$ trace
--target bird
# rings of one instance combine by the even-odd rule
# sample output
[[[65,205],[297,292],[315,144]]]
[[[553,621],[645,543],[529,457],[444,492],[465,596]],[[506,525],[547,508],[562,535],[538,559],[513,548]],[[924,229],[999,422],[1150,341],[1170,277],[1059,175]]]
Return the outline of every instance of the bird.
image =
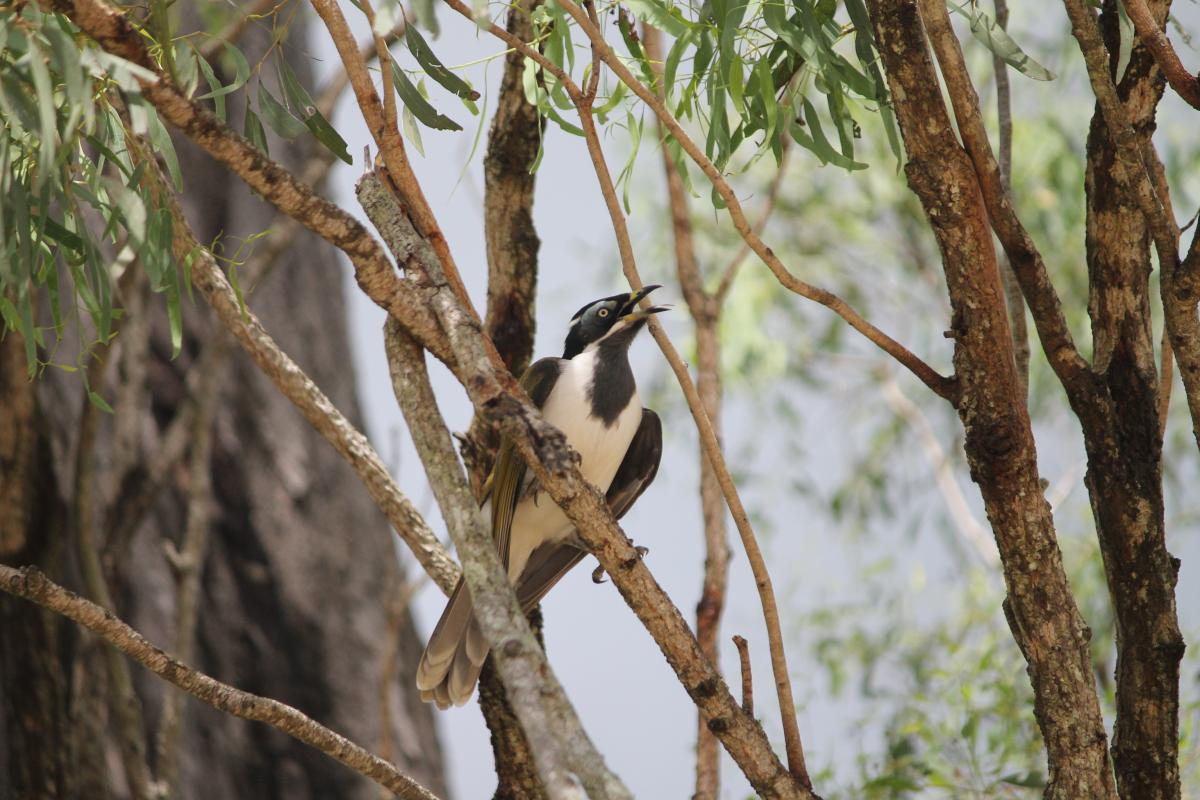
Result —
[[[637,291],[605,297],[586,304],[570,319],[562,357],[539,358],[522,376],[521,385],[547,421],[557,427],[580,456],[581,475],[604,493],[615,518],[622,517],[656,477],[662,451],[662,426],[657,413],[642,406],[628,357],[630,345],[652,316],[671,307],[657,304],[640,310],[639,303],[660,285],[650,284]],[[566,514],[544,493],[509,439],[502,436],[494,467],[484,486],[481,509],[523,611],[527,614],[571,568],[588,554]],[[490,648],[474,616],[470,592],[460,577],[421,657],[415,680],[422,699],[442,709],[465,704],[471,697]]]

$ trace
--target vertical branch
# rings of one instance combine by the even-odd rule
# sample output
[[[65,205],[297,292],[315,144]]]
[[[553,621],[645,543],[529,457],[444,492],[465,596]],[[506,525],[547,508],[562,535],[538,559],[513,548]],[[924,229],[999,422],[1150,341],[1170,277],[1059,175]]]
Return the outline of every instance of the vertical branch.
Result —
[[[523,83],[525,57],[515,49],[506,55],[504,72],[489,133],[484,163],[484,231],[488,267],[487,304],[484,328],[512,375],[522,375],[532,359],[536,319],[535,307],[540,241],[532,219],[536,174],[533,170],[542,141],[544,123],[536,107],[526,100]],[[500,438],[482,415],[475,415],[467,436],[478,456],[469,473],[478,495],[490,469]],[[543,0],[529,0],[510,4],[506,26],[508,33],[525,43],[534,39],[531,15]]]
[[[687,193],[669,150],[667,135],[659,123],[659,139],[672,222],[677,277],[694,325],[697,353],[697,392],[716,436],[720,442],[722,395],[718,327],[721,310],[720,302],[705,289],[694,245],[694,236]],[[702,651],[714,666],[719,664],[719,628],[726,597],[730,554],[726,529],[726,510],[715,470],[701,448],[699,454],[701,503],[704,529],[705,555],[702,588],[696,611],[696,635]],[[720,745],[701,714],[698,719],[695,800],[716,800],[720,785]],[[651,25],[644,25],[642,43],[647,56],[656,69],[660,94],[666,90],[663,86],[661,33]]]
[[[1174,273],[1178,236],[1165,179],[1160,182],[1152,140],[1156,111],[1166,86],[1153,56],[1141,40],[1135,39],[1124,75],[1112,86],[1121,34],[1119,6],[1106,1],[1099,28],[1108,57],[1102,83],[1116,92],[1112,99],[1133,135],[1121,143],[1100,100],[1096,103],[1087,140],[1086,201],[1086,250],[1089,280],[1089,303],[1099,395],[1097,414],[1081,416],[1088,456],[1088,487],[1115,618],[1116,640],[1116,718],[1113,725],[1112,752],[1118,787],[1123,797],[1179,798],[1181,790],[1178,762],[1179,668],[1184,647],[1176,612],[1177,563],[1166,548],[1159,394],[1150,294],[1153,226],[1169,244],[1159,252],[1164,285]],[[1169,2],[1156,0],[1150,4],[1159,27],[1165,23]],[[1120,151],[1125,149],[1133,158],[1122,161]]]
[[[182,544],[178,549],[167,539],[162,545],[176,580],[175,637],[174,649],[181,661],[190,663],[193,659],[195,635],[203,567],[208,548],[208,539],[213,507],[211,472],[212,433],[214,409],[222,371],[219,367],[207,373],[195,399],[196,407],[190,432],[189,493],[186,524]],[[156,765],[158,778],[172,794],[177,793],[179,746],[185,709],[183,694],[170,692],[164,698],[156,740]],[[217,331],[215,335],[225,337],[224,331]]]
[[[1004,290],[1013,340],[1015,362],[1022,393],[1028,399],[1030,348],[1029,337],[1025,314],[1025,304],[1017,278],[1010,262],[1006,256],[1000,263],[1002,286]],[[993,51],[992,58],[996,89],[999,136],[998,158],[1001,183],[1004,191],[1011,197],[1012,153],[1012,121],[1011,90],[1007,63]],[[995,18],[997,26],[1002,30],[1007,30],[1009,15],[1007,0],[995,0]]]

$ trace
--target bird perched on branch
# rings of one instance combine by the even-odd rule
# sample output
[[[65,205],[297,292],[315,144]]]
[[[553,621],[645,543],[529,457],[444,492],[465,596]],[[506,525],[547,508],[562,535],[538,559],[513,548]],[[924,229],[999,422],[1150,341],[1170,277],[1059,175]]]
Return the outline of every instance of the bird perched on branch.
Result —
[[[571,319],[562,358],[544,358],[531,365],[520,382],[545,419],[557,427],[581,457],[580,468],[584,477],[605,493],[608,504],[618,519],[627,511],[655,477],[661,454],[661,423],[656,413],[642,407],[628,358],[629,347],[650,316],[669,308],[661,305],[639,310],[638,303],[659,286],[650,284],[639,291],[606,297],[583,306]],[[523,610],[527,613],[586,553],[565,513],[542,492],[512,443],[502,438],[495,465],[485,485],[482,511],[491,524],[493,537]],[[415,681],[423,699],[443,709],[469,701],[490,648],[474,616],[470,592],[460,577],[421,657]]]

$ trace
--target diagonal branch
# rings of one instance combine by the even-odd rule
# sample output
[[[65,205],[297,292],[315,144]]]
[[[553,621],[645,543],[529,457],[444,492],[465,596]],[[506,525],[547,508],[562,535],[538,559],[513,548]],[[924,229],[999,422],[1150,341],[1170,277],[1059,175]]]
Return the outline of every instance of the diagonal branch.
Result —
[[[1150,52],[1172,87],[1181,98],[1194,108],[1200,109],[1200,78],[1189,72],[1183,64],[1164,31],[1156,22],[1144,0],[1124,0],[1123,4],[1126,12],[1133,24],[1138,37]]]
[[[15,596],[24,598],[66,617],[99,635],[109,644],[172,684],[217,709],[241,718],[265,723],[325,753],[390,790],[404,800],[437,800],[435,795],[385,761],[286,704],[236,689],[190,667],[149,642],[135,630],[106,610],[51,581],[36,567],[14,569],[0,564],[0,589]]]
[[[431,577],[448,592],[458,578],[458,568],[427,524],[397,486],[380,457],[363,434],[354,427],[302,369],[283,352],[254,315],[242,307],[235,292],[209,252],[198,245],[174,194],[170,190],[158,165],[149,155],[144,143],[135,137],[127,140],[136,160],[149,166],[145,174],[153,193],[172,215],[173,247],[175,257],[181,263],[191,262],[191,282],[203,294],[224,326],[229,329],[262,371],[355,470],[370,495]]]
[[[591,552],[598,559],[632,609],[653,637],[692,699],[705,714],[711,730],[717,735],[756,789],[765,798],[811,798],[815,796],[784,769],[775,756],[760,725],[741,710],[711,663],[705,658],[681,614],[649,572],[631,543],[617,525],[603,495],[580,476],[576,454],[567,446],[561,433],[540,416],[510,374],[495,369],[478,328],[465,309],[456,306],[455,297],[430,246],[416,234],[402,209],[395,207],[376,222],[390,230],[386,236],[411,273],[427,275],[432,285],[429,301],[436,306],[454,348],[461,379],[478,413],[488,415],[509,435],[541,485],[564,511]],[[381,191],[380,202],[394,202],[394,196]]]
[[[940,375],[930,366],[898,342],[873,325],[836,294],[803,281],[790,272],[769,246],[765,244],[747,219],[738,197],[726,179],[691,138],[654,92],[638,80],[579,6],[571,0],[558,0],[566,12],[570,14],[598,51],[603,62],[650,108],[687,154],[701,169],[725,202],[729,216],[736,230],[768,267],[784,287],[801,296],[825,306],[841,317],[853,328],[912,372],[936,394],[953,402],[956,396],[955,380]],[[523,45],[504,39],[549,70],[553,64]],[[569,93],[573,84],[561,69],[555,67],[550,71],[563,82]],[[457,11],[470,15],[460,0],[445,0]],[[501,31],[492,26],[489,31],[504,38]]]
[[[429,381],[423,351],[394,320],[385,324],[385,340],[393,387],[431,485],[464,566],[464,575],[480,625],[491,647],[491,656],[502,678],[507,695],[525,733],[542,782],[551,798],[577,796],[579,780],[590,798],[632,798],[629,792],[607,767],[587,735],[528,624],[497,553],[495,544],[471,491]],[[368,173],[359,183],[358,194],[367,215],[393,230],[387,218],[390,194],[374,173]]]

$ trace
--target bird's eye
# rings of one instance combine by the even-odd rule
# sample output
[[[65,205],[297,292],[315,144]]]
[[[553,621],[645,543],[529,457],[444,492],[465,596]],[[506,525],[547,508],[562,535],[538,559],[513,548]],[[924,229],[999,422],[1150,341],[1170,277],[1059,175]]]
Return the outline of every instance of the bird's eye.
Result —
[[[606,308],[600,308],[597,313],[599,317],[603,318],[609,316],[609,310]]]

